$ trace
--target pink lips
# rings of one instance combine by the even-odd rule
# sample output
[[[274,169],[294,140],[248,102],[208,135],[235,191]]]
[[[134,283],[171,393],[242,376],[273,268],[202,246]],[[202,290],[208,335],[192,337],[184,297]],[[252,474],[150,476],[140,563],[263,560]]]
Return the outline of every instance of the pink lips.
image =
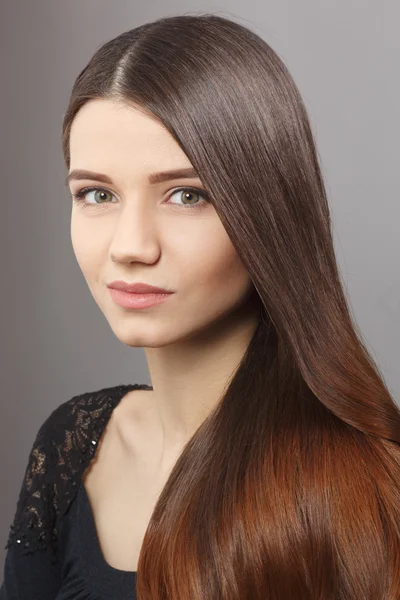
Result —
[[[161,288],[142,283],[128,284],[122,281],[115,281],[108,285],[112,299],[119,305],[125,308],[137,308],[141,309],[151,307],[164,301],[174,292],[170,292]]]
[[[118,280],[108,284],[108,287],[114,289],[132,293],[142,293],[146,294],[151,293],[151,294],[158,293],[160,294],[171,293],[170,291],[154,286],[144,283],[139,282],[130,284],[120,280]]]

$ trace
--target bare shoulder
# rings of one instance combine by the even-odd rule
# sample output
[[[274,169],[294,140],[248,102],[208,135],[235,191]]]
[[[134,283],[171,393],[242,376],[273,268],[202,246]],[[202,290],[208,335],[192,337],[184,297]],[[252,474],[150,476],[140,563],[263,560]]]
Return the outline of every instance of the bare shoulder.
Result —
[[[135,447],[154,432],[156,421],[156,411],[154,399],[154,392],[151,390],[145,390],[137,389],[129,392],[123,397],[113,412],[111,426],[122,442],[131,447]]]

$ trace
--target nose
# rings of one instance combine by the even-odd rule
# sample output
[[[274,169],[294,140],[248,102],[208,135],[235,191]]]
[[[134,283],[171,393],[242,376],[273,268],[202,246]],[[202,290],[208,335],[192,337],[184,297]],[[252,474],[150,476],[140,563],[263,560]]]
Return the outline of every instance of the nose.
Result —
[[[146,214],[144,209],[131,209],[123,210],[120,214],[114,230],[112,239],[109,250],[109,255],[112,262],[124,264],[135,262],[153,263],[159,255],[160,249],[158,238],[151,220],[150,216]]]

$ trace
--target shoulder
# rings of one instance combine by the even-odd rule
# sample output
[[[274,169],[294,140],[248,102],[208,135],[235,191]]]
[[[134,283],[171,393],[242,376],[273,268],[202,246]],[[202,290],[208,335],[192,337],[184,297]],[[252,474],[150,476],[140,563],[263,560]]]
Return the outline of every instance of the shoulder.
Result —
[[[67,432],[69,427],[74,426],[89,431],[91,424],[99,424],[99,420],[105,419],[118,403],[122,396],[126,394],[132,388],[142,386],[136,385],[122,385],[104,388],[94,391],[82,393],[72,397],[55,408],[46,419],[38,431],[37,438],[43,441],[47,440],[51,442],[57,441],[53,436],[61,431]]]
[[[131,384],[109,387],[76,395],[56,407],[49,415],[38,430],[30,452],[17,503],[16,511],[10,530],[6,547],[17,546],[24,553],[30,553],[51,546],[56,551],[60,521],[74,497],[81,476],[96,452],[97,445],[107,422],[112,412],[123,396],[133,389],[147,387],[139,384]]]

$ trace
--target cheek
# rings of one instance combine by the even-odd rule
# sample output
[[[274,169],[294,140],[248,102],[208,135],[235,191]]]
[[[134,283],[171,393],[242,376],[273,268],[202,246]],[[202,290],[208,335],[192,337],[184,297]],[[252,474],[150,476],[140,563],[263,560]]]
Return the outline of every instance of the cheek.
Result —
[[[218,256],[214,255],[214,261],[210,256],[209,282],[216,290],[225,291],[234,295],[248,289],[249,284],[251,283],[250,278],[245,268],[233,247],[229,247],[224,249]]]
[[[85,227],[84,223],[77,218],[71,218],[71,242],[76,259],[81,270],[86,279],[90,279],[91,277],[95,277],[98,267],[100,267],[102,254],[102,247],[101,236],[96,235],[94,228]]]
[[[203,296],[207,289],[207,294],[229,294],[233,299],[246,293],[251,285],[251,279],[245,267],[226,233],[224,229],[220,229],[217,234],[207,237],[207,243],[202,245],[201,250],[198,250],[187,258],[187,271],[191,273],[192,283]]]

